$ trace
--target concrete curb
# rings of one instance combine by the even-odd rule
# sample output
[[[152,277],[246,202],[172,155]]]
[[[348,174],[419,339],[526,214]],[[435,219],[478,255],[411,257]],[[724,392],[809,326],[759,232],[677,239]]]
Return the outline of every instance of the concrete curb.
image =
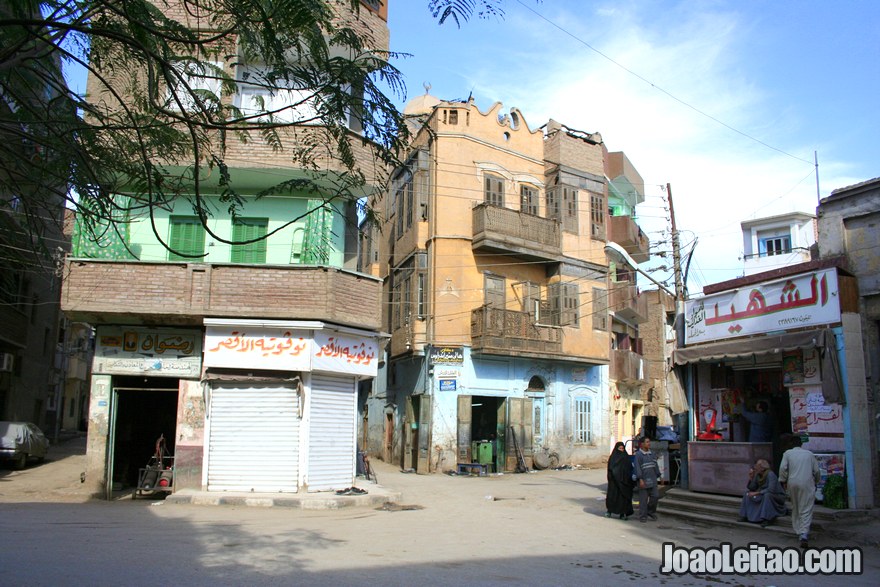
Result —
[[[174,493],[165,498],[165,503],[176,505],[222,506],[236,506],[269,508],[274,507],[308,510],[332,510],[355,507],[379,507],[386,503],[400,503],[401,493],[392,492],[380,487],[370,487],[367,494],[359,495],[338,495],[332,492],[278,495],[274,494],[219,492],[209,492],[189,490],[183,490]]]

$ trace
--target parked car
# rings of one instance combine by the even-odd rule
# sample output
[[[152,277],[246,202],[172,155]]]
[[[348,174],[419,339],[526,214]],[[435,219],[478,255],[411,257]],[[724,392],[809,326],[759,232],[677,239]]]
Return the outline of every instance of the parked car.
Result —
[[[48,439],[35,424],[27,422],[18,422],[0,421],[0,460],[11,462],[16,469],[23,469],[29,459],[36,459],[39,463],[44,460],[50,443]]]

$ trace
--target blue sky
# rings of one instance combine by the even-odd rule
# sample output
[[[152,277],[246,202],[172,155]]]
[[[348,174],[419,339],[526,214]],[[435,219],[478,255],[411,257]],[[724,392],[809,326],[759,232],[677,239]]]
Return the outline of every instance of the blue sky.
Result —
[[[835,189],[880,176],[880,2],[873,0],[689,0],[677,2],[661,0],[505,0],[505,19],[471,20],[458,29],[451,21],[439,27],[427,8],[427,0],[390,0],[391,50],[412,55],[394,62],[404,74],[410,98],[424,92],[423,83],[431,83],[431,93],[441,99],[466,99],[470,93],[483,111],[497,101],[520,110],[532,129],[552,118],[579,130],[600,132],[610,150],[624,150],[646,181],[646,202],[638,207],[639,223],[654,241],[670,240],[662,186],[671,184],[677,224],[684,248],[698,238],[689,278],[690,293],[700,293],[702,286],[742,275],[741,221],[794,211],[816,212],[817,190],[813,162],[815,151],[819,161],[819,195],[826,197]],[[664,281],[672,274],[659,269],[653,276]],[[669,262],[656,258],[647,268]]]

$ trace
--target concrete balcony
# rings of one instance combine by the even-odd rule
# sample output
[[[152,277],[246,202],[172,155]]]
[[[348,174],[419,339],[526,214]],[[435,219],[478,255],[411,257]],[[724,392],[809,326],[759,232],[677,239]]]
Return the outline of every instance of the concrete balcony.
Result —
[[[643,382],[645,379],[644,361],[642,356],[630,350],[614,349],[611,352],[610,373],[609,375],[611,379],[629,384],[637,384]]]
[[[650,256],[649,251],[650,241],[633,219],[629,216],[610,216],[608,219],[607,236],[607,241],[616,243],[624,248],[629,255],[636,261],[640,263],[648,261]]]
[[[71,320],[94,324],[137,324],[157,326],[200,326],[205,317],[224,318],[295,320],[319,320],[371,330],[379,330],[381,325],[381,280],[364,275],[329,267],[301,266],[179,263],[72,259],[67,262],[66,278],[62,294],[62,309]]]
[[[475,206],[473,210],[473,236],[472,247],[474,251],[489,252],[517,256],[527,260],[554,262],[560,262],[562,255],[561,225],[556,221],[497,206],[482,203]]]
[[[484,306],[473,310],[471,320],[472,351],[493,354],[498,354],[526,356],[550,356],[562,354],[562,328],[535,324],[532,316],[526,312],[506,310]]]
[[[648,321],[648,315],[647,298],[639,294],[638,287],[627,282],[620,282],[611,285],[609,297],[609,309],[622,319],[633,324],[640,324]]]

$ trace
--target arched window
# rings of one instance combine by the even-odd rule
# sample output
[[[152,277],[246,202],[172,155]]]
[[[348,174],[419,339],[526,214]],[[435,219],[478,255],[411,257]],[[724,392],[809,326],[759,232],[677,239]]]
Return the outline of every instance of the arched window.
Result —
[[[545,384],[543,379],[536,375],[531,377],[528,384],[527,391],[532,392],[545,392]]]

